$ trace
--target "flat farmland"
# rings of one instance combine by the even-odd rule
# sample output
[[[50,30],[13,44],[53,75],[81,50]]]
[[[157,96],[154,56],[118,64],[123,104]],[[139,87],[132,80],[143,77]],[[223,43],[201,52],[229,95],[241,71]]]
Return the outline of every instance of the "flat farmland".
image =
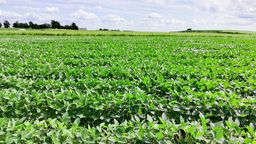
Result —
[[[107,35],[96,36],[77,34],[44,35],[23,33],[25,35],[14,33],[10,34],[4,33],[0,36],[0,143],[124,143],[255,143],[256,139],[256,37],[252,34],[216,34],[194,33],[146,35]]]

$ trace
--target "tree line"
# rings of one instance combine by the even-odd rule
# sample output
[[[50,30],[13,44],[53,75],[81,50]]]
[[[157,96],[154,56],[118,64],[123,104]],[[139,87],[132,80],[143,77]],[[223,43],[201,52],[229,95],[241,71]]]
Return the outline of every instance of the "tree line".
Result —
[[[12,27],[15,28],[22,28],[27,29],[25,28],[38,29],[51,29],[49,28],[58,29],[66,29],[77,30],[79,29],[77,25],[74,22],[70,25],[64,25],[64,26],[60,24],[61,23],[55,20],[51,20],[51,22],[49,25],[48,23],[42,24],[38,24],[34,23],[31,21],[28,23],[21,23],[17,21],[12,24]],[[4,28],[10,28],[11,26],[10,22],[7,20],[6,20],[2,23],[4,24],[0,23],[0,29],[3,25]]]
[[[100,28],[99,31],[121,31],[118,29],[112,29]]]

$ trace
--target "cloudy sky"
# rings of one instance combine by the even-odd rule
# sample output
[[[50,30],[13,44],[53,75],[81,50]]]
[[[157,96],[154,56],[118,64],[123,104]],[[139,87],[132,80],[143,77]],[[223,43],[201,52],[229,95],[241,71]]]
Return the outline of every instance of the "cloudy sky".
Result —
[[[227,29],[232,30],[236,29],[241,30],[251,30],[256,31],[256,0],[0,0],[0,20],[1,22],[6,19],[12,22],[17,21],[24,22],[33,21],[39,23],[46,23],[53,19],[60,21],[64,25],[73,22],[77,23],[79,27],[90,29],[106,28],[127,30],[148,31],[170,31],[183,30],[187,28],[200,29]]]

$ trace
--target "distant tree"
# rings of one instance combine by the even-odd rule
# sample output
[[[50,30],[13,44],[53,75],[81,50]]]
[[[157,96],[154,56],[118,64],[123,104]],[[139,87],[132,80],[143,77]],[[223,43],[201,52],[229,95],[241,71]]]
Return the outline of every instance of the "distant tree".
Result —
[[[109,31],[109,29],[104,28],[100,28],[99,31]]]
[[[29,28],[29,27],[28,23],[19,23],[19,28]]]
[[[28,23],[24,23],[24,28],[29,28],[29,24]]]
[[[38,24],[34,24],[33,27],[33,29],[39,29],[40,28]]]
[[[187,31],[192,31],[192,28],[188,28]]]
[[[51,27],[54,29],[60,29],[61,28],[61,24],[57,21],[53,20],[51,20]]]
[[[47,29],[51,28],[51,25],[46,23],[44,24],[39,25],[39,29]]]
[[[51,24],[46,23],[44,24],[38,24],[34,23],[31,21],[28,22],[30,23],[21,23],[17,21],[12,24],[12,27],[15,28],[23,28],[40,29],[48,29],[52,28],[57,29],[68,29],[79,30],[78,26],[74,22],[70,25],[68,25],[62,26],[58,21],[52,20],[51,19]],[[6,19],[3,24],[5,28],[9,28],[10,26],[10,24]],[[0,27],[1,29],[2,25],[0,22]]]
[[[8,20],[5,20],[3,24],[5,28],[9,28],[10,26],[10,24]]]
[[[19,28],[19,22],[17,21],[13,23],[13,28]]]
[[[73,28],[69,25],[65,25],[64,27],[63,25],[63,29],[71,29]]]
[[[35,29],[34,23],[31,21],[29,23],[29,28],[34,29]]]
[[[78,25],[77,27],[76,23],[73,22],[71,25],[71,29],[75,30],[79,30]]]

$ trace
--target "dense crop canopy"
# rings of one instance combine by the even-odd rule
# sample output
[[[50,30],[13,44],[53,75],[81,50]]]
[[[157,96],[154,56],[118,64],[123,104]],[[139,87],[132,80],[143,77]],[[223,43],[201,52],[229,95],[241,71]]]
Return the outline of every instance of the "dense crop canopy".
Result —
[[[159,36],[138,36],[134,37],[94,36],[89,37],[71,36],[0,36],[0,142],[7,143],[79,143],[83,142],[90,143],[139,143],[143,142],[148,143],[222,143],[226,142],[237,143],[252,143],[256,141],[256,134],[255,129],[256,117],[256,41],[254,36],[210,36],[188,35],[175,35],[167,37]]]

